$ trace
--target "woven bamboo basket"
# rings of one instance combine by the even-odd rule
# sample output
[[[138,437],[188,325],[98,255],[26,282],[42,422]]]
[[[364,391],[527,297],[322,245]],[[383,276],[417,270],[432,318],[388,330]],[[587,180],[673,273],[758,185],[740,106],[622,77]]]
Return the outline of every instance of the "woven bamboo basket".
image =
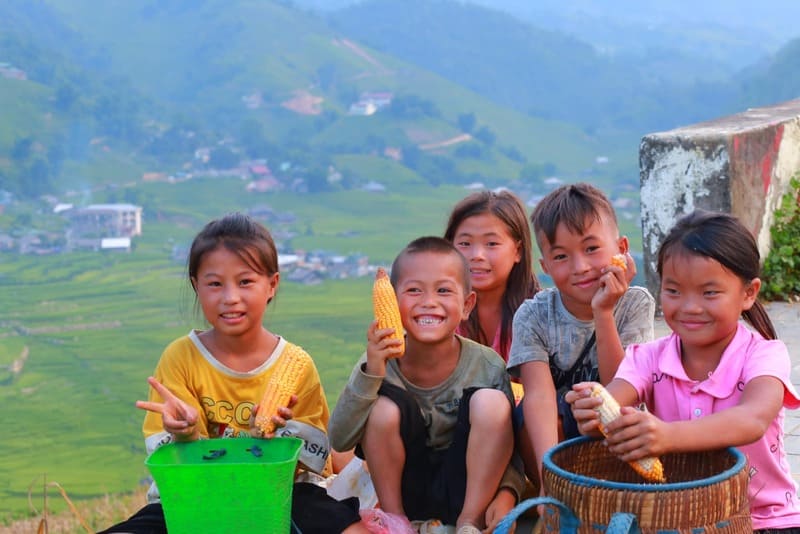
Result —
[[[634,516],[642,533],[672,532],[693,534],[706,532],[735,533],[752,532],[748,494],[748,476],[744,454],[732,448],[705,452],[668,454],[661,457],[667,482],[662,484],[647,483],[628,465],[609,453],[601,441],[580,437],[561,443],[546,453],[543,466],[543,483],[547,494],[570,508],[580,522],[578,532],[596,532],[604,530],[616,513],[627,513]],[[560,532],[558,509],[548,508],[542,520],[548,532]]]

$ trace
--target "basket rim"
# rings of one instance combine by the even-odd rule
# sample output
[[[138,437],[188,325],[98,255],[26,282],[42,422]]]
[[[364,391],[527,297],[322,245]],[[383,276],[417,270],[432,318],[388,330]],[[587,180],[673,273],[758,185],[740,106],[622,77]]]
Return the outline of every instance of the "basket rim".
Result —
[[[733,477],[737,473],[745,468],[746,458],[742,452],[733,447],[722,448],[736,459],[733,466],[719,473],[706,478],[693,481],[670,483],[640,483],[618,482],[594,478],[570,472],[556,465],[552,458],[554,454],[566,448],[586,442],[599,440],[586,436],[580,436],[560,443],[548,450],[543,457],[543,467],[577,485],[588,487],[598,487],[612,489],[640,491],[644,489],[649,492],[663,492],[684,490],[702,487],[718,483]]]

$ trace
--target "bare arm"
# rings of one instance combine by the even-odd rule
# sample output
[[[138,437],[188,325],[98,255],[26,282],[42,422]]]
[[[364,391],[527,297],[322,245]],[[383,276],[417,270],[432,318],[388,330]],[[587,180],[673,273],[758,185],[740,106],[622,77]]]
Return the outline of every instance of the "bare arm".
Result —
[[[613,378],[619,365],[625,354],[614,316],[614,307],[627,290],[630,280],[635,273],[635,264],[629,254],[625,254],[628,267],[624,270],[617,266],[607,266],[600,280],[600,287],[592,299],[592,308],[595,325],[599,380],[603,384],[608,384]]]
[[[520,365],[520,373],[525,392],[523,403],[524,425],[527,439],[532,447],[534,454],[534,458],[524,458],[526,465],[535,460],[536,466],[541,480],[544,453],[558,443],[558,423],[556,393],[548,363],[540,361],[532,361]]]
[[[683,452],[708,450],[730,446],[746,445],[760,439],[783,406],[783,384],[776,377],[762,376],[747,382],[739,403],[735,406],[701,418],[686,421],[664,422],[651,414],[628,407],[623,409],[623,416],[608,426],[610,434],[607,439],[610,451],[626,461],[673,452]]]
[[[600,436],[599,423],[599,414],[596,409],[601,403],[601,399],[592,396],[591,392],[594,382],[581,382],[572,386],[572,390],[567,392],[565,396],[566,402],[570,404],[580,432],[584,435]],[[621,406],[630,406],[639,402],[638,395],[634,387],[624,380],[614,379],[605,387]]]

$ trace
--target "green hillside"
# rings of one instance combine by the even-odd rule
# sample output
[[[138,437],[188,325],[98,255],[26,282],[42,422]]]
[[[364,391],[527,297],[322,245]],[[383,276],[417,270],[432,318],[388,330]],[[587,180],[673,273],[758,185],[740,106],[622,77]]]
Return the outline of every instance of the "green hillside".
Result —
[[[102,137],[110,151],[102,156],[137,162],[132,167],[171,172],[191,159],[194,150],[228,138],[243,156],[285,160],[306,159],[306,167],[324,167],[341,154],[385,156],[369,149],[370,143],[411,153],[418,144],[444,141],[461,133],[457,118],[469,114],[491,137],[475,141],[480,147],[420,153],[420,166],[402,163],[424,181],[460,183],[478,180],[497,185],[518,179],[524,164],[548,164],[567,176],[587,168],[601,151],[599,143],[568,124],[539,119],[495,103],[459,85],[409,63],[366,47],[329,25],[328,21],[280,2],[223,1],[148,3],[48,0],[31,13],[18,0],[5,10],[19,19],[43,19],[59,28],[67,44],[49,61],[60,65],[58,57],[74,66],[75,74],[47,81],[51,90],[75,98],[72,106],[54,111],[61,124],[38,128],[30,134],[37,142],[53,130],[51,145],[59,145],[69,167],[77,158],[79,170],[89,173],[97,154],[85,148],[93,138]],[[391,92],[395,106],[370,117],[349,117],[348,110],[363,91]],[[27,38],[40,51],[54,43],[32,32]],[[60,163],[49,167],[50,183],[64,183]],[[38,108],[33,91],[24,85],[20,100]],[[424,104],[422,110],[396,107],[402,101]],[[7,146],[19,141],[19,133],[6,133]],[[367,174],[373,162],[364,169],[351,168],[357,175]],[[22,66],[33,60],[21,54]],[[17,30],[17,39],[25,40],[26,34]]]
[[[234,209],[244,210],[267,204],[295,216],[294,222],[272,225],[273,232],[296,232],[293,247],[367,254],[372,264],[387,265],[400,248],[415,236],[443,231],[448,208],[466,192],[454,187],[432,188],[411,182],[393,193],[342,192],[323,195],[278,194],[266,197],[246,193],[240,180],[197,180],[176,184],[139,184],[140,194],[158,199],[132,254],[77,253],[39,257],[7,255],[0,267],[0,401],[14,417],[14,432],[5,439],[0,469],[0,523],[27,510],[27,486],[45,473],[48,480],[59,482],[74,500],[129,491],[146,476],[140,414],[133,406],[134,401],[148,394],[145,379],[152,371],[163,347],[172,339],[204,324],[194,311],[192,296],[184,279],[183,262],[172,259],[174,247],[186,246],[205,221]],[[267,327],[304,346],[315,358],[331,405],[337,399],[354,362],[363,349],[364,334],[371,316],[371,279],[359,278],[307,286],[285,281],[275,301],[268,307]],[[24,355],[20,372],[14,372],[13,362]],[[53,509],[63,508],[63,502],[53,501]]]

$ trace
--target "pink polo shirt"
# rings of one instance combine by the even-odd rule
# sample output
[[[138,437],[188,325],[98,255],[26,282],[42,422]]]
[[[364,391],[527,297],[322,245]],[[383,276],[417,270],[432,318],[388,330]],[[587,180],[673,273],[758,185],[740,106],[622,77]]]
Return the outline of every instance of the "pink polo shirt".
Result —
[[[758,376],[774,376],[784,383],[784,407],[794,409],[800,406],[800,400],[790,380],[791,362],[785,344],[777,340],[765,340],[740,322],[737,332],[724,352],[717,368],[702,382],[689,379],[682,365],[680,351],[680,339],[674,334],[647,343],[629,345],[615,376],[631,384],[652,413],[664,421],[691,420],[738,405],[745,384]],[[800,506],[797,495],[797,487],[792,477],[783,442],[784,409],[783,408],[772,422],[762,438],[755,442],[738,448],[747,457],[750,474],[749,492],[753,530],[800,526]]]

